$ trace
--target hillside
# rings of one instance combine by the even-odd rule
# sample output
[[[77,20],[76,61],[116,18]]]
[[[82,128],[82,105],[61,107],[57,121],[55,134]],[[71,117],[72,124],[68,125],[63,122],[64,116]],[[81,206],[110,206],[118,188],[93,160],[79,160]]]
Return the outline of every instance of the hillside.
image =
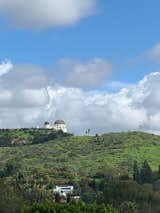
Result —
[[[17,163],[21,172],[29,176],[30,173],[39,173],[43,178],[47,178],[56,183],[67,182],[70,180],[77,180],[81,177],[87,177],[85,176],[93,177],[100,171],[107,172],[109,171],[116,175],[120,171],[126,173],[130,172],[131,174],[134,160],[136,160],[141,164],[146,158],[154,170],[156,170],[160,164],[160,157],[159,153],[160,149],[160,136],[158,136],[141,132],[137,132],[115,133],[105,134],[101,136],[94,137],[90,136],[76,136],[64,135],[56,136],[53,140],[36,144],[32,144],[33,137],[33,133],[24,131],[22,129],[20,133],[8,131],[8,138],[14,137],[29,140],[26,145],[7,147],[0,147],[0,160],[1,168],[5,167],[7,162],[12,164]],[[48,131],[43,132],[43,137],[46,133],[48,136]],[[1,138],[2,132],[0,136]]]
[[[110,133],[99,136],[74,136],[70,134],[65,134],[51,130],[37,129],[19,129],[15,130],[0,130],[0,191],[1,193],[0,206],[4,206],[5,211],[8,207],[10,212],[10,208],[19,209],[24,207],[24,204],[28,206],[25,212],[42,212],[37,209],[49,208],[53,209],[61,207],[53,205],[53,188],[57,185],[63,185],[70,184],[74,186],[74,195],[79,195],[87,208],[94,209],[94,213],[96,208],[103,208],[102,211],[97,210],[97,212],[107,212],[104,209],[113,207],[118,210],[122,208],[121,212],[148,213],[152,212],[156,213],[160,213],[160,192],[153,188],[155,180],[159,187],[160,173],[160,157],[159,153],[160,147],[160,136],[139,132]],[[76,208],[85,207],[80,204]],[[110,212],[117,212],[113,210],[107,210]],[[73,208],[72,204],[67,207]],[[133,163],[135,168],[133,174]],[[139,163],[134,163],[135,159]],[[96,206],[95,203],[102,206]],[[48,202],[51,202],[50,206]],[[87,209],[85,212],[89,212]]]

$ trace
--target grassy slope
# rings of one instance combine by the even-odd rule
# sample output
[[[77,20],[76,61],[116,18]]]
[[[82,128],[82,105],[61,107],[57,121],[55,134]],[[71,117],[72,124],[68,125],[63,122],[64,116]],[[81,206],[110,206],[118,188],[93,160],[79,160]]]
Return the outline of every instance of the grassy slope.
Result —
[[[113,133],[104,135],[98,138],[98,140],[94,137],[80,136],[74,136],[69,138],[65,138],[57,139],[53,141],[42,144],[21,146],[17,147],[0,147],[0,163],[2,164],[9,160],[18,158],[22,165],[24,171],[30,171],[34,168],[36,168],[40,171],[41,170],[45,173],[54,173],[54,178],[60,178],[59,174],[62,174],[65,169],[72,177],[76,177],[76,174],[92,175],[100,169],[108,167],[118,168],[122,168],[126,169],[130,171],[134,160],[138,160],[140,163],[147,159],[151,165],[154,170],[156,170],[160,164],[160,136],[157,136],[145,133],[139,132],[129,132],[127,133]]]

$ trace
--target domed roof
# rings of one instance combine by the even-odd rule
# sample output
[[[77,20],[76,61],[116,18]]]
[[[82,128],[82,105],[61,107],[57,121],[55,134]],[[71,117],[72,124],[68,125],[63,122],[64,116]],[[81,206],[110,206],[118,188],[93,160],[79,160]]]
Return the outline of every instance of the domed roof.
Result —
[[[66,123],[62,120],[56,120],[54,124],[64,124]]]
[[[50,124],[47,120],[44,124],[45,125],[49,125]]]

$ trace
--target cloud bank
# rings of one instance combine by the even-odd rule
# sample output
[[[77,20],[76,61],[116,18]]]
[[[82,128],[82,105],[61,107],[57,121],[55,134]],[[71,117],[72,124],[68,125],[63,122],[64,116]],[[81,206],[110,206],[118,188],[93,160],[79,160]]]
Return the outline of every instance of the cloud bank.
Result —
[[[59,73],[61,73],[61,79],[64,75],[65,77],[66,78],[62,79],[65,84],[69,86],[78,87],[93,87],[93,88],[101,85],[105,80],[109,78],[112,72],[112,64],[108,61],[105,59],[99,58],[95,58],[85,63],[77,62],[71,59],[64,59],[59,62]]]
[[[31,28],[36,28],[40,29],[53,27],[58,26],[65,26],[72,25],[79,21],[81,19],[88,16],[93,14],[94,10],[95,10],[96,0],[40,0],[0,0],[0,14],[4,17],[12,24],[16,26],[24,28],[24,27]]]
[[[86,91],[81,88],[75,87],[67,87],[56,84],[52,84],[42,68],[35,66],[21,66],[14,66],[7,74],[1,75],[0,80],[0,128],[41,126],[47,120],[52,122],[56,119],[64,119],[66,122],[70,131],[79,134],[83,134],[87,128],[90,128],[93,134],[114,131],[141,130],[160,133],[160,100],[159,96],[160,82],[160,73],[158,72],[152,73],[146,76],[136,84],[130,87],[122,88],[118,92],[112,93],[92,90]],[[7,64],[3,64],[4,70]]]

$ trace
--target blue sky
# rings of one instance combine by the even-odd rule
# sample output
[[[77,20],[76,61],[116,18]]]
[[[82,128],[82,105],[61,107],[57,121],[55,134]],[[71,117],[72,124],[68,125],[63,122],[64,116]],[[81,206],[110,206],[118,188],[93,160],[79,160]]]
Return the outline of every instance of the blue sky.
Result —
[[[3,19],[0,34],[1,43],[0,54],[0,58],[2,61],[5,57],[17,64],[31,63],[49,67],[52,73],[52,65],[62,58],[70,58],[83,61],[90,60],[95,57],[100,57],[111,61],[114,66],[114,71],[111,78],[116,81],[133,82],[139,80],[147,73],[159,69],[159,64],[142,60],[136,60],[139,56],[149,49],[159,41],[160,30],[159,25],[160,15],[159,11],[160,3],[158,0],[150,1],[152,0],[130,1],[126,0],[118,1],[114,0],[110,1],[102,0],[97,2],[96,12],[94,15],[81,20],[72,26],[58,27],[51,27],[43,30],[23,29],[17,29],[13,27],[9,27]]]

